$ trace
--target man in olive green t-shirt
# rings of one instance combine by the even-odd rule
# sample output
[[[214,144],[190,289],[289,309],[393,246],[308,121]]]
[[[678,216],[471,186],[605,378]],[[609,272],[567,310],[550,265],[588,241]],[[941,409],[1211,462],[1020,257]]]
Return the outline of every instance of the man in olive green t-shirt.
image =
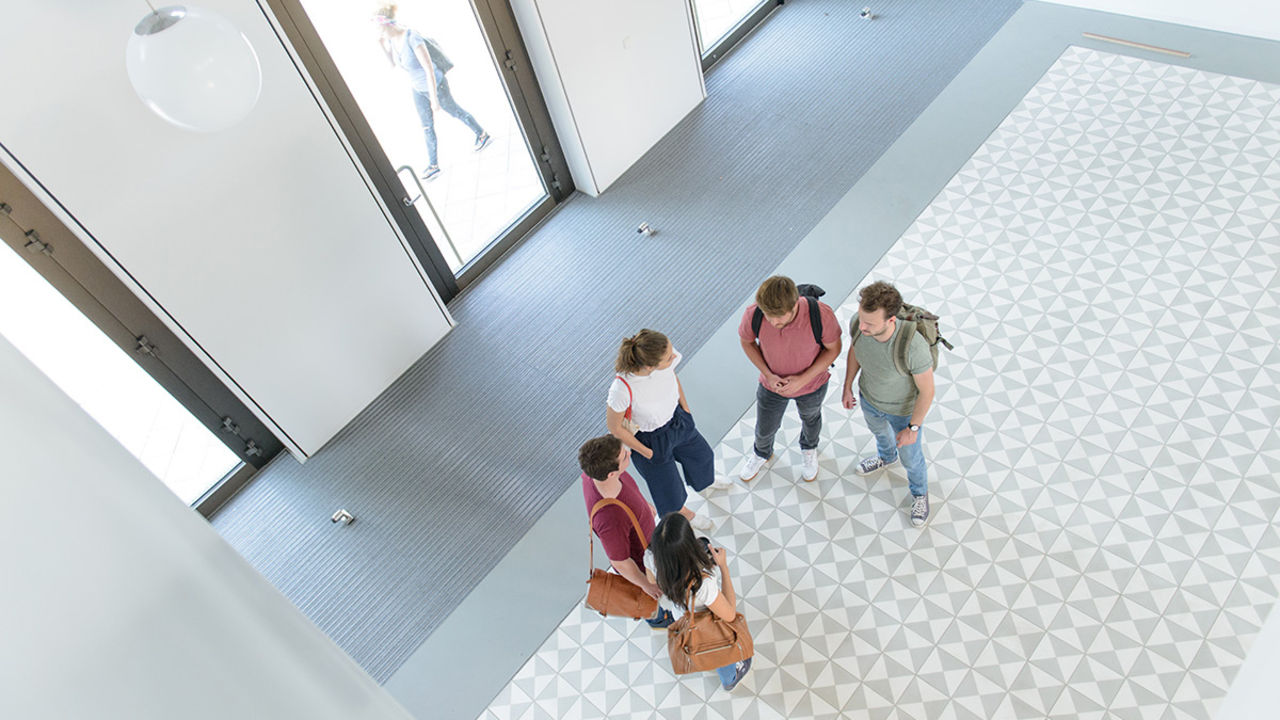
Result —
[[[926,465],[923,453],[922,425],[935,393],[932,357],[927,341],[917,333],[910,340],[907,358],[910,375],[901,375],[896,368],[893,355],[897,333],[911,331],[897,322],[897,314],[903,305],[901,295],[891,284],[881,281],[870,284],[859,293],[859,314],[851,322],[850,332],[853,340],[847,356],[847,369],[844,381],[842,401],[845,408],[852,409],[860,396],[865,420],[876,439],[877,455],[862,460],[855,470],[861,475],[869,475],[901,459],[906,471],[912,496],[911,521],[917,527],[923,525],[929,514]],[[858,395],[853,394],[854,377],[858,377]]]

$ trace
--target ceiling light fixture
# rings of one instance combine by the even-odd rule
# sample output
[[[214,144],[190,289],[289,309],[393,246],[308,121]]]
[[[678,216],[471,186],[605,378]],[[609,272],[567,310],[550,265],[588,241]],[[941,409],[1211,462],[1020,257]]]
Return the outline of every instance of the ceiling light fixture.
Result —
[[[126,54],[126,67],[131,84],[142,101],[159,116],[178,127],[199,132],[214,132],[228,128],[243,120],[256,105],[262,86],[261,70],[257,56],[247,37],[229,21],[217,13],[196,7],[168,6],[157,9],[148,1],[151,11],[135,27],[129,39]]]

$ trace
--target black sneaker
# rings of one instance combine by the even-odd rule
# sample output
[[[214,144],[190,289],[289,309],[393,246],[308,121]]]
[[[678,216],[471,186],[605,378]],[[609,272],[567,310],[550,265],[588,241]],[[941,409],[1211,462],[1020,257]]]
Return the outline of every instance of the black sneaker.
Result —
[[[910,515],[913,526],[918,527],[923,526],[929,515],[929,502],[927,494],[925,495],[913,495],[913,502]]]
[[[731,683],[721,686],[727,691],[732,691],[748,672],[752,663],[752,658],[749,658],[739,663],[734,677]]]
[[[662,629],[671,625],[674,621],[674,616],[670,611],[664,608],[659,608],[659,612],[655,617],[643,619],[652,629]]]

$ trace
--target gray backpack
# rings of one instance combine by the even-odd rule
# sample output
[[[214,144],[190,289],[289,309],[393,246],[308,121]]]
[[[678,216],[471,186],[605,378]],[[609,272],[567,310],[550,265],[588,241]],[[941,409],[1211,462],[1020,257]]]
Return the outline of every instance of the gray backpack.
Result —
[[[914,334],[920,334],[928,344],[932,358],[932,369],[936,370],[939,363],[939,344],[944,345],[949,351],[955,348],[939,333],[938,316],[920,307],[904,303],[897,315],[898,322],[904,325],[903,331],[898,334],[893,351],[894,365],[900,375],[910,376],[909,353],[910,343]],[[861,336],[858,326],[858,317],[856,314],[851,321],[851,346],[856,344]]]

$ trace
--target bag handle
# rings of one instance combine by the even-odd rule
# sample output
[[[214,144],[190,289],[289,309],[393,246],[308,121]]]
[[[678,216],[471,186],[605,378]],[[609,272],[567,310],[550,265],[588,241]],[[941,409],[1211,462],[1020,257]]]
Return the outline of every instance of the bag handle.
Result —
[[[633,403],[633,392],[628,382],[620,375],[616,375],[615,377],[624,384],[627,389],[629,398],[628,406],[624,414],[624,418],[630,421],[633,417],[632,409]]]
[[[594,569],[594,538],[593,521],[597,512],[604,507],[610,505],[616,505],[622,508],[630,519],[637,534],[641,541],[643,548],[647,550],[648,541],[643,532],[636,516],[629,506],[615,498],[601,498],[593,507],[590,513],[588,525],[589,541],[589,575]]]
[[[711,621],[723,625],[731,634],[733,639],[722,647],[739,644],[738,633],[737,629],[733,627],[732,622],[723,620],[712,610],[708,607],[706,610]],[[686,608],[687,616],[692,620],[695,613],[694,606],[694,596],[693,583],[689,583]],[[703,573],[703,583],[712,576]],[[683,646],[686,652],[690,652],[687,644]],[[692,628],[692,621],[685,627]]]

